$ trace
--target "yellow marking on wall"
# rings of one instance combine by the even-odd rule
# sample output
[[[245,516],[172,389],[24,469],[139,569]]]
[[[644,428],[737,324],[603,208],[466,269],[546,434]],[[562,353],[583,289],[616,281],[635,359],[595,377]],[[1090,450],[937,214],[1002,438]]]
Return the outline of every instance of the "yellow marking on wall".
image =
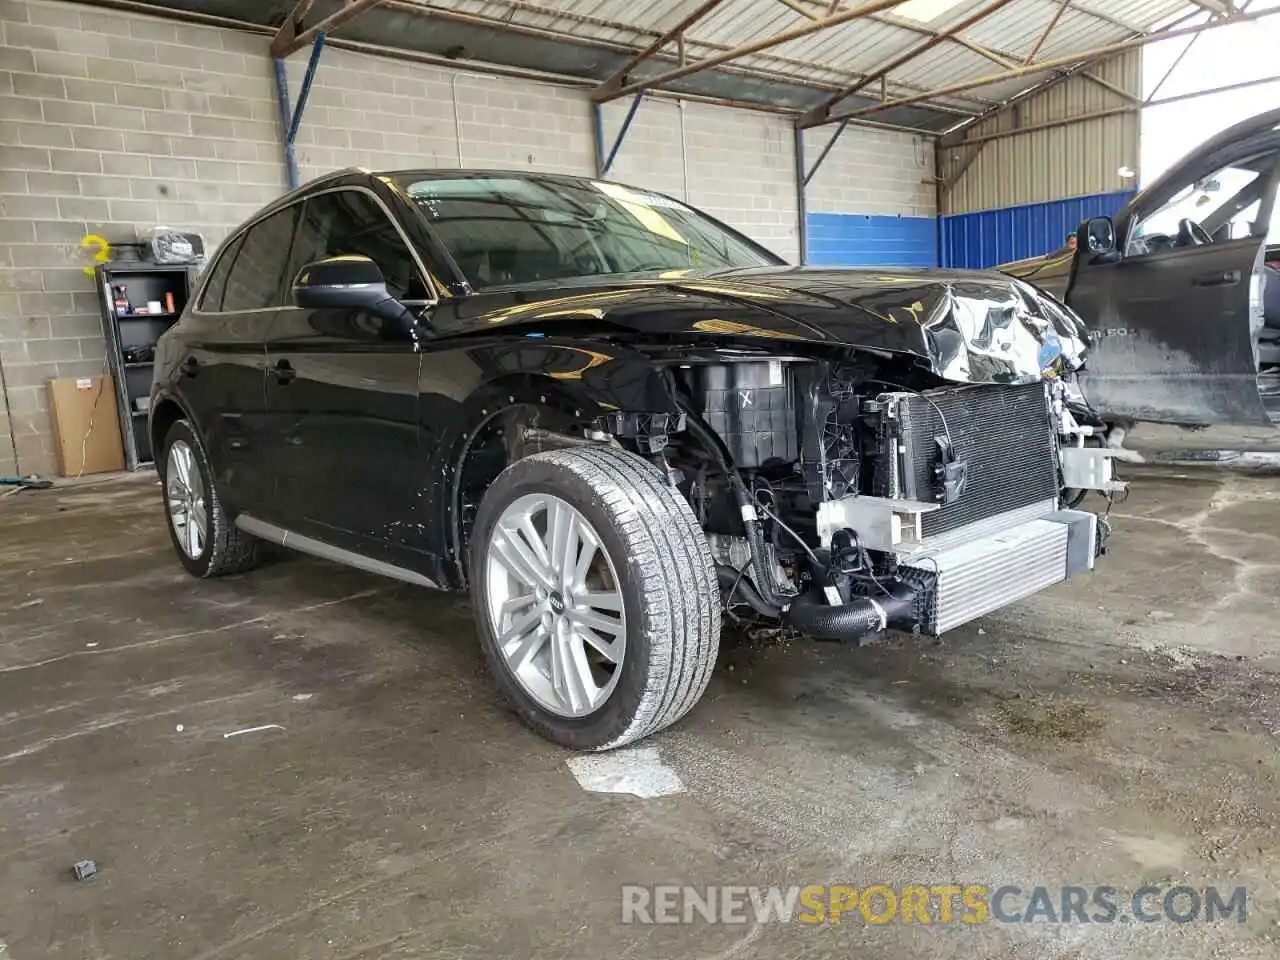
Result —
[[[94,248],[92,256],[93,264],[102,264],[110,261],[110,249],[109,242],[101,236],[93,234],[87,234],[80,242],[80,248]],[[83,268],[84,272],[91,277],[95,275],[96,269],[92,264]]]

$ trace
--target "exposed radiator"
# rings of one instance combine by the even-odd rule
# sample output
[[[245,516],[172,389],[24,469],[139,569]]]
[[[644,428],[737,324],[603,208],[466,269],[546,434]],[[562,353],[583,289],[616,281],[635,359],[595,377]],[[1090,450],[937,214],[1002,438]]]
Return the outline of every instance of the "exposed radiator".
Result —
[[[941,486],[934,473],[940,459],[938,439],[950,433],[955,460],[967,464],[965,486],[958,499],[923,517],[923,533],[926,538],[961,527],[984,518],[1057,497],[1059,485],[1054,436],[1044,384],[1038,383],[1023,385],[986,385],[930,390],[923,394],[893,393],[880,397],[885,403],[882,427],[897,440],[898,457],[884,458],[877,472],[877,495],[937,503]]]

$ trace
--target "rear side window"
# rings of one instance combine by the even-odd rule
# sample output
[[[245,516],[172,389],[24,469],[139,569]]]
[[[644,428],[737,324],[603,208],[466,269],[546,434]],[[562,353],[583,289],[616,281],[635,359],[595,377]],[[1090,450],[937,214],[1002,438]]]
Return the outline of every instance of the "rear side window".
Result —
[[[307,200],[293,258],[293,270],[297,271],[307,264],[331,256],[357,254],[367,256],[380,268],[386,280],[389,294],[401,300],[427,300],[433,298],[407,245],[384,209],[366,193],[353,190],[342,190],[313,197]]]
[[[230,271],[226,282],[221,311],[231,312],[280,306],[282,302],[282,286],[289,259],[290,246],[298,213],[298,205],[294,204],[270,216],[249,228],[234,255]]]
[[[227,281],[237,253],[243,239],[242,235],[236,237],[226,245],[213,266],[200,303],[200,310],[207,312],[217,312],[221,311]]]

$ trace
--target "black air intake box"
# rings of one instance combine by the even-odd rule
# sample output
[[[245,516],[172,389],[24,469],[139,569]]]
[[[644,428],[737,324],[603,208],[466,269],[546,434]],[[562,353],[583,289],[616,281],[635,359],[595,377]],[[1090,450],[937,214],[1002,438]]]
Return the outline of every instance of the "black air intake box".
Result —
[[[790,364],[780,361],[762,361],[695,367],[694,382],[706,421],[725,442],[736,465],[741,468],[759,467],[771,459],[793,462],[800,458],[795,395]]]

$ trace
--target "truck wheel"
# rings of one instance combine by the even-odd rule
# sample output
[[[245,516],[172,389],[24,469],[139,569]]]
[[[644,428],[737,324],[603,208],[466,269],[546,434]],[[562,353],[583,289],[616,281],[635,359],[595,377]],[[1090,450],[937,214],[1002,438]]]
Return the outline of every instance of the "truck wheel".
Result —
[[[470,576],[474,615],[486,658],[501,689],[529,725],[550,740],[578,750],[605,750],[632,742],[673,724],[692,707],[704,691],[716,659],[720,628],[719,595],[708,545],[688,503],[649,462],[618,449],[585,447],[534,454],[509,466],[489,488],[478,511],[470,545]]]
[[[202,446],[188,422],[184,419],[175,422],[167,433],[157,462],[164,493],[169,532],[179,559],[191,574],[204,578],[240,572],[256,567],[258,541],[234,526],[219,498],[212,471]]]

